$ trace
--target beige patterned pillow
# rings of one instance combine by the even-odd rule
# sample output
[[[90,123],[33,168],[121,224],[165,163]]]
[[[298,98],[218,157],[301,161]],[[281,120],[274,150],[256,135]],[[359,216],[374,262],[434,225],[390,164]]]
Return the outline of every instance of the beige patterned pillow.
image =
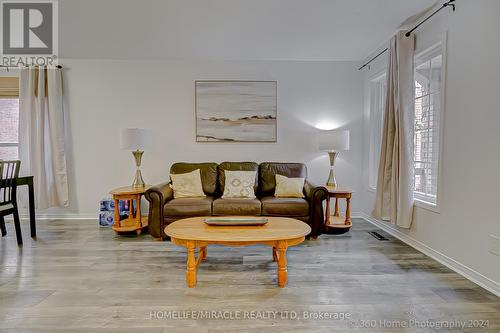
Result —
[[[305,182],[305,178],[290,178],[277,174],[276,175],[276,185],[274,197],[291,197],[302,198],[304,197],[303,190]]]
[[[202,186],[200,169],[197,169],[191,172],[182,174],[171,174],[170,177],[172,181],[172,185],[171,186],[173,190],[174,198],[199,197],[205,197]]]
[[[221,198],[256,198],[254,190],[256,171],[233,171],[225,170],[225,181],[224,192]]]

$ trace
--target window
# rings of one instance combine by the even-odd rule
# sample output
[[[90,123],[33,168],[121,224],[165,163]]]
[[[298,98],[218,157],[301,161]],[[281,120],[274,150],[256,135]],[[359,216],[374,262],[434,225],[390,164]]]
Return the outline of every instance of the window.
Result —
[[[369,162],[369,188],[373,190],[376,189],[381,146],[383,122],[383,116],[385,107],[386,91],[386,75],[382,74],[377,76],[370,81],[370,139]]]
[[[415,198],[418,201],[424,202],[433,206],[437,206],[439,166],[442,105],[443,61],[443,54],[441,44],[440,44],[420,54],[415,57],[415,101],[414,132]]]
[[[18,159],[19,155],[19,137],[18,133],[19,125],[19,110],[18,87],[18,77],[0,77],[0,159],[9,160]]]

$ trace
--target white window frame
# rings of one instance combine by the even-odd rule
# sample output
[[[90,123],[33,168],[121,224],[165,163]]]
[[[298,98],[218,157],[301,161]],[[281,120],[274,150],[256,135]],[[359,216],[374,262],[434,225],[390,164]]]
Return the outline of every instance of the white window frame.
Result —
[[[447,50],[447,33],[445,32],[439,41],[421,51],[417,51],[415,54],[415,66],[417,58],[424,56],[425,54],[432,53],[435,49],[440,48],[441,50],[442,62],[440,96],[440,109],[438,133],[439,140],[438,149],[438,165],[437,176],[436,203],[434,204],[416,196],[414,198],[415,206],[424,209],[440,214],[442,186],[443,154],[443,135],[444,123],[446,94]]]
[[[385,82],[386,78],[386,70],[383,70],[370,77],[369,82],[370,92],[369,94],[370,102],[369,125],[370,123],[369,133],[370,134],[368,163],[369,167],[368,174],[368,191],[375,192],[377,179],[372,179],[372,175],[376,177],[378,170],[380,155],[380,151],[381,147],[375,150],[374,136],[376,135],[375,130],[376,122],[380,122],[380,131],[379,136],[382,137],[384,109],[382,109],[380,115],[375,115],[374,110],[380,102],[379,97],[374,95],[374,87],[379,85],[381,82]],[[386,94],[386,86],[385,88],[384,94]],[[384,105],[385,103],[385,97],[384,95]]]

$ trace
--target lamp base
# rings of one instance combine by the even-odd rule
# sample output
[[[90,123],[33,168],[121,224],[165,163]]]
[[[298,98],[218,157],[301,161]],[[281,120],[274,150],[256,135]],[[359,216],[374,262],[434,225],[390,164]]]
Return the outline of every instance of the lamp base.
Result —
[[[136,188],[140,188],[145,187],[145,183],[143,179],[142,174],[140,169],[137,169],[136,172],[135,178],[132,184],[132,187]]]
[[[143,152],[144,151],[137,150],[132,152],[133,155],[135,159],[137,169],[136,170],[135,178],[132,184],[132,187],[137,188],[145,187],[145,183],[143,179],[142,174],[140,169]]]
[[[330,151],[328,152],[330,163],[330,169],[328,179],[325,186],[336,187],[337,185],[335,174],[333,169],[334,169],[335,160],[339,153],[336,151]]]
[[[337,186],[337,184],[334,172],[332,167],[330,170],[328,179],[326,183],[326,186],[335,187]]]

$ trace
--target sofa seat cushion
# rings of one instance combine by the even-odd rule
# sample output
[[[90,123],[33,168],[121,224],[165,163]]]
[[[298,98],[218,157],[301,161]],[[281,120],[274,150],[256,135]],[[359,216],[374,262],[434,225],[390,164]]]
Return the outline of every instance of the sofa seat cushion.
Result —
[[[262,215],[273,216],[309,216],[309,203],[305,199],[301,198],[278,198],[269,196],[262,198]]]
[[[164,211],[164,216],[210,216],[212,212],[212,207],[213,197],[192,197],[190,198],[177,198],[173,199],[165,204]]]
[[[213,203],[213,215],[250,215],[252,216],[261,215],[261,203],[258,199],[240,198],[229,198],[225,199],[219,198],[221,199],[216,199]]]

